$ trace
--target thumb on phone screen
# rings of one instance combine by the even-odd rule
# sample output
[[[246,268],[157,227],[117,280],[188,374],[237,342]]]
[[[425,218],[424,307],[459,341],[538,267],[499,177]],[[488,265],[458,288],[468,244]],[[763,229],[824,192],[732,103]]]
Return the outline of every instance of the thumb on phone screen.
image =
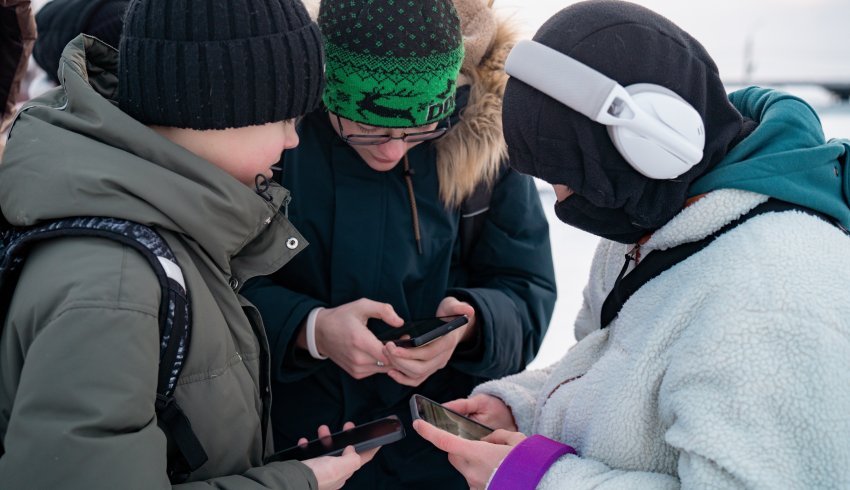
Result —
[[[404,324],[404,320],[398,315],[390,304],[375,301],[364,298],[357,301],[358,305],[358,309],[364,321],[373,318],[379,319],[391,326],[395,327],[399,327]]]

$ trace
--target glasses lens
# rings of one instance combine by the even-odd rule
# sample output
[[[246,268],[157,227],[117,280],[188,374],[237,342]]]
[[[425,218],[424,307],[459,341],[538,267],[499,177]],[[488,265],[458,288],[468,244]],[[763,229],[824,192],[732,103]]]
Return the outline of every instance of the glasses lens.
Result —
[[[391,137],[387,135],[358,135],[347,135],[346,140],[349,144],[356,145],[380,145],[391,141]]]
[[[431,131],[409,134],[404,137],[404,141],[409,142],[419,142],[431,140],[436,139],[444,135],[447,128],[439,128]]]

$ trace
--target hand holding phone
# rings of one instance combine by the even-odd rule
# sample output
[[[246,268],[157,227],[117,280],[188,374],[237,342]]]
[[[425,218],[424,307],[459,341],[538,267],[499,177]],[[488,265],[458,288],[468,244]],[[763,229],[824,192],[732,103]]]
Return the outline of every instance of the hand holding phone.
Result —
[[[315,331],[315,341],[319,352],[327,356],[354,379],[362,379],[380,373],[387,373],[390,362],[383,355],[383,345],[367,327],[367,319],[379,319],[391,326],[399,327],[404,323],[389,304],[372,301],[364,298],[332,308],[325,309],[316,314]]]
[[[416,394],[410,398],[410,408],[413,419],[421,419],[440,429],[465,439],[472,440],[480,440],[492,433],[493,429],[451,410],[438,403],[423,396]]]
[[[397,347],[408,348],[414,348],[422,346],[462,326],[467,324],[469,320],[467,316],[463,315],[454,318],[445,318],[437,317],[407,322],[400,328],[390,330],[378,336],[379,340],[385,343],[392,341]],[[409,338],[400,338],[408,335]]]
[[[266,459],[265,462],[292,460],[305,460],[325,456],[335,456],[341,454],[346,447],[351,446],[359,453],[400,440],[405,436],[404,428],[399,418],[393,415],[308,441],[291,447],[275,453]]]
[[[354,450],[353,446],[347,446],[340,456],[322,456],[301,461],[314,473],[320,490],[335,489],[342,488],[348,479],[365,464],[371,461],[380,448],[378,447],[359,453]],[[318,437],[322,438],[331,435],[330,430],[325,424],[318,428]],[[343,426],[343,430],[352,429],[355,425],[351,422],[346,422]],[[299,446],[308,442],[305,437],[298,440]]]
[[[445,408],[461,414],[478,422],[494,429],[502,429],[513,432],[517,432],[518,430],[512,411],[501,399],[491,395],[480,393],[467,398],[464,398],[446,402],[442,404]]]
[[[432,444],[438,449],[447,453],[449,462],[461,473],[466,480],[469,488],[486,488],[496,469],[514,448],[526,438],[524,434],[516,432],[496,431],[481,440],[467,440],[442,430],[422,420],[413,420],[413,429],[424,439]],[[513,488],[510,483],[503,484],[500,488]],[[527,487],[531,489],[532,485],[521,485],[520,488]]]
[[[396,346],[396,341],[388,342],[384,347],[384,354],[389,361],[392,368],[387,372],[388,376],[398,383],[407,386],[419,386],[433,374],[447,365],[453,355],[462,335],[461,324],[467,321],[464,315],[410,339],[411,343],[399,342],[403,345],[410,345],[409,349]]]
[[[320,490],[342,488],[348,479],[365,464],[369,462],[378,450],[377,448],[362,454],[357,453],[350,447],[338,456],[323,456],[302,461],[315,475]]]

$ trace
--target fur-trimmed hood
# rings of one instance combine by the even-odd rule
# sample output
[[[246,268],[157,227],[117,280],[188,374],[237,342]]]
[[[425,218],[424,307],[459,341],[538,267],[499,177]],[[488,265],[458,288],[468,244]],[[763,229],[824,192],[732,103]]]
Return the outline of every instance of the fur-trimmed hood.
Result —
[[[503,136],[501,112],[504,92],[508,77],[504,70],[505,60],[518,38],[517,29],[504,19],[500,19],[485,0],[454,0],[455,5],[460,16],[466,53],[459,84],[467,83],[471,86],[469,101],[460,118],[460,122],[443,138],[436,143],[438,154],[438,169],[441,187],[441,198],[446,205],[452,207],[459,206],[464,199],[470,195],[478,184],[483,181],[491,186],[507,156],[507,147]]]
[[[437,163],[441,189],[441,199],[447,207],[457,207],[472,193],[477,185],[482,181],[492,185],[503,162],[507,157],[507,149],[503,134],[501,116],[503,95],[508,76],[504,71],[504,64],[508,54],[518,38],[518,30],[507,21],[499,18],[488,0],[453,0],[460,18],[466,54],[458,85],[471,84],[468,103],[457,124],[441,139],[435,143],[438,153]],[[304,4],[314,20],[318,15],[320,0],[305,0]]]

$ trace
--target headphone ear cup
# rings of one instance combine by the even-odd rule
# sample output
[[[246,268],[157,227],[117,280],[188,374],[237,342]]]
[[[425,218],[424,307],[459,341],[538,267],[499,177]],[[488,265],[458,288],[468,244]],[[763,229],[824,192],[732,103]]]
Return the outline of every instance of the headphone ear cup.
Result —
[[[703,122],[699,113],[676,93],[664,87],[653,84],[635,84],[625,87],[634,103],[650,117],[654,118],[664,125],[701,150],[705,147],[705,134]],[[615,146],[622,156],[640,173],[652,179],[673,179],[686,172],[700,161],[687,161],[664,148],[663,143],[622,126],[608,126],[608,132]]]

